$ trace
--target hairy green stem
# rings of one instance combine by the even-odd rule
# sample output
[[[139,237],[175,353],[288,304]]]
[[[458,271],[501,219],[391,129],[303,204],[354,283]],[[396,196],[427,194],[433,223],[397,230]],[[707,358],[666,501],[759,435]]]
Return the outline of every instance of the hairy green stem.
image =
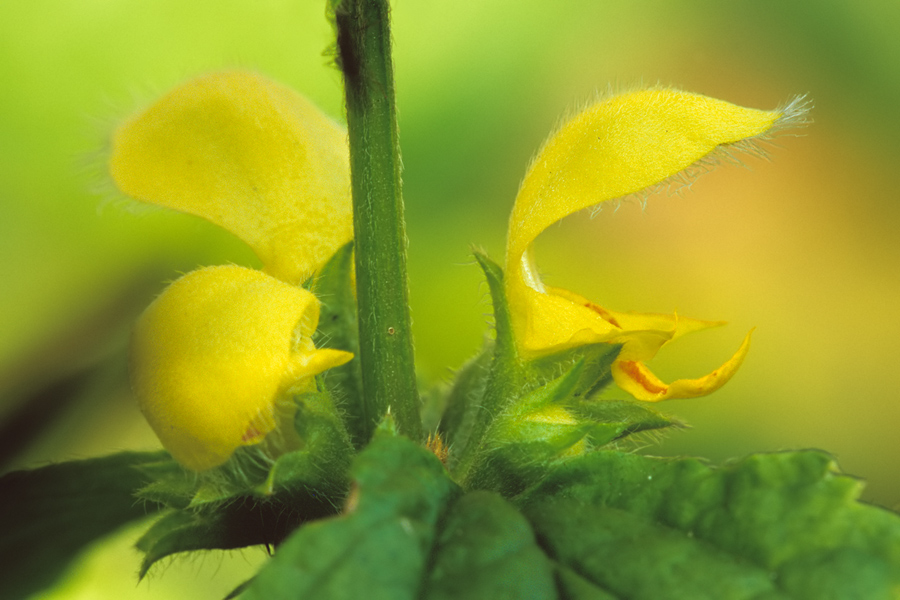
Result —
[[[360,345],[365,417],[373,427],[389,408],[401,433],[417,440],[423,437],[415,370],[408,297],[406,262],[406,239],[400,176],[400,156],[393,84],[388,0],[343,0],[335,9],[338,52],[337,60],[344,76],[350,151],[354,221]]]

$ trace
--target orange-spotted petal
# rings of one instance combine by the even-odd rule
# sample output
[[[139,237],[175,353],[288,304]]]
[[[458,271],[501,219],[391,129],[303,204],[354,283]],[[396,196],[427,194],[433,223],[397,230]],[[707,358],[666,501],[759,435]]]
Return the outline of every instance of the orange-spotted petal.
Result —
[[[651,402],[680,398],[690,398],[710,394],[724,385],[735,373],[742,363],[750,347],[751,331],[745,338],[737,352],[724,364],[709,374],[696,379],[682,379],[666,384],[653,374],[642,361],[629,358],[625,348],[612,367],[612,376],[618,386],[639,400]]]

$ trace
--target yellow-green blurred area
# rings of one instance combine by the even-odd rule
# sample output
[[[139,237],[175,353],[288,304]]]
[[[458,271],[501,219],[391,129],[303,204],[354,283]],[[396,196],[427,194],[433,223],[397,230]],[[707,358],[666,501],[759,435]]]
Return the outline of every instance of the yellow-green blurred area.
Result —
[[[442,381],[481,345],[491,310],[486,288],[469,252],[474,243],[502,260],[506,218],[529,159],[561,118],[608,90],[660,83],[767,110],[805,92],[814,103],[813,126],[777,140],[770,161],[748,156],[745,169],[724,165],[677,196],[654,195],[643,210],[637,200],[568,219],[538,239],[537,260],[550,283],[571,289],[610,309],[667,312],[730,321],[730,325],[669,345],[651,365],[663,379],[704,375],[730,356],[750,327],[757,327],[750,356],[732,382],[709,398],[671,402],[661,407],[694,425],[645,452],[701,455],[717,461],[751,452],[814,447],[832,451],[844,470],[868,480],[865,499],[890,506],[900,505],[897,363],[900,358],[900,219],[896,175],[900,154],[900,4],[873,0],[646,1],[396,0],[393,5],[396,78],[408,219],[410,288],[418,359],[423,377]],[[196,266],[229,263],[259,265],[252,253],[231,235],[191,217],[140,207],[117,196],[102,176],[104,141],[115,121],[187,77],[223,67],[250,67],[297,88],[338,119],[343,106],[339,74],[323,53],[331,43],[322,1],[10,0],[0,4],[0,413],[9,418],[27,401],[45,402],[53,425],[6,467],[18,467],[158,445],[127,394],[124,351],[130,322],[166,283]],[[137,553],[126,548],[137,533],[133,529],[84,559],[55,598],[218,598],[251,574],[261,552],[175,561],[136,587]],[[71,392],[78,400],[57,410],[52,399]]]

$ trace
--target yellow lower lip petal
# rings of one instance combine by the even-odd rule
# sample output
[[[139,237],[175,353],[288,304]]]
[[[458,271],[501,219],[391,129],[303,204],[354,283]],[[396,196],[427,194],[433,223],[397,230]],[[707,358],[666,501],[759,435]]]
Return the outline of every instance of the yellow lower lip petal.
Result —
[[[667,385],[658,378],[641,361],[625,360],[615,360],[612,369],[613,379],[619,387],[639,400],[653,402],[671,399],[699,397],[712,393],[729,381],[741,365],[749,350],[752,331],[747,335],[736,353],[720,367],[703,377],[695,379],[679,379]]]

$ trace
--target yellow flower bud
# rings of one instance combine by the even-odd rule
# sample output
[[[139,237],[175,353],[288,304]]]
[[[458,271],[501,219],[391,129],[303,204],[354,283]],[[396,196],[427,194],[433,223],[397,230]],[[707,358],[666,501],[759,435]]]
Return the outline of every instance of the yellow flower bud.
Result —
[[[184,466],[199,472],[223,464],[239,446],[257,443],[276,427],[278,403],[290,404],[289,393],[309,388],[316,374],[349,361],[353,355],[342,351],[315,348],[311,339],[318,323],[319,303],[309,291],[290,285],[258,271],[236,266],[215,266],[192,271],[169,286],[142,314],[133,333],[131,353],[132,385],[141,409],[166,449]]]

